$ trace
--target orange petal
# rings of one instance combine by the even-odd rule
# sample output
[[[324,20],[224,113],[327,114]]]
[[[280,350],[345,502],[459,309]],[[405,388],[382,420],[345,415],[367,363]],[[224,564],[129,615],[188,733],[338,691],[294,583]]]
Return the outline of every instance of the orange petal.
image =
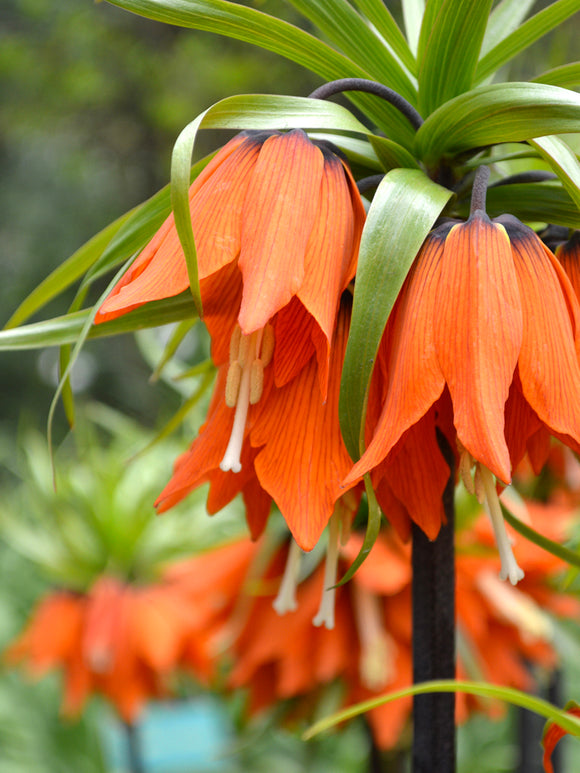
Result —
[[[542,422],[554,432],[568,435],[580,443],[580,368],[575,346],[573,321],[554,266],[555,258],[531,230],[520,224],[511,227],[506,224],[512,244],[514,262],[519,284],[524,320],[524,335],[518,362],[523,394]]]
[[[435,539],[445,518],[443,508],[442,497],[450,475],[449,467],[445,461],[437,443],[435,427],[434,410],[432,407],[425,416],[405,433],[386,462],[377,469],[377,474],[383,473],[394,494],[404,506],[413,520],[431,540]]]
[[[273,389],[268,398],[260,401],[261,411],[250,434],[251,444],[256,447],[264,446],[255,459],[255,469],[261,485],[275,500],[298,544],[305,550],[313,549],[334,509],[335,502],[344,492],[339,483],[350,468],[351,462],[341,437],[338,419],[338,401],[340,377],[348,329],[349,310],[343,308],[339,320],[331,359],[328,400],[324,404],[319,390],[316,361],[311,360],[294,380],[281,389]]]
[[[249,174],[233,177],[231,163],[223,163],[233,160],[234,166],[239,162],[242,170],[244,161],[257,157],[259,146],[249,141],[246,135],[240,134],[229,142],[214,158],[195,180],[189,190],[190,207],[200,206],[201,212],[191,216],[197,243],[200,278],[210,273],[209,267],[214,264],[205,258],[212,255],[208,232],[209,226],[225,228],[225,232],[213,240],[226,252],[227,259],[222,256],[222,264],[234,258],[239,250],[239,234],[241,223],[237,224],[238,237],[235,254],[231,254],[235,240],[231,235],[232,221],[236,212],[239,222],[241,206],[236,200],[234,182],[242,186],[247,184]],[[188,288],[189,282],[185,260],[175,226],[174,218],[171,214],[111,292],[100,308],[95,318],[95,324],[117,317],[146,302],[174,296]],[[213,214],[207,200],[209,196],[219,197],[225,191],[229,192],[235,202],[229,221],[224,214]],[[219,198],[221,213],[227,208]],[[205,213],[204,207],[210,211]]]
[[[239,320],[243,332],[247,334],[264,327],[277,311],[287,304],[300,287],[304,278],[304,259],[306,246],[316,219],[316,204],[323,166],[323,155],[301,130],[294,130],[286,134],[270,136],[263,145],[251,179],[244,206],[242,230],[242,244],[239,263],[244,279],[244,291]]]
[[[405,431],[422,417],[441,394],[445,383],[437,358],[433,334],[433,326],[441,304],[438,286],[439,282],[440,263],[444,242],[441,236],[433,234],[427,240],[412,267],[391,314],[385,335],[388,339],[387,387],[381,414],[372,439],[366,451],[346,479],[347,484],[358,479],[366,472],[375,467],[386,457]],[[379,350],[379,356],[384,356],[385,348]]]
[[[320,187],[316,219],[306,248],[304,280],[298,292],[298,297],[316,320],[327,339],[327,360],[330,355],[329,347],[340,296],[353,275],[353,254],[360,238],[360,232],[355,233],[355,226],[360,229],[360,219],[355,219],[350,189],[342,162],[335,155],[323,150],[325,162]]]
[[[543,763],[545,773],[554,773],[551,757],[555,747],[561,738],[569,732],[565,730],[551,721],[546,724],[546,728],[542,740],[542,744],[544,748]],[[567,712],[576,717],[580,717],[580,707],[574,704],[567,707]]]
[[[452,398],[455,425],[459,439],[474,458],[487,466],[495,475],[506,483],[511,480],[510,458],[504,435],[504,409],[522,341],[522,313],[517,281],[508,237],[503,227],[493,223],[479,210],[464,224],[454,226],[446,239],[439,286],[439,306],[434,336],[439,361]]]

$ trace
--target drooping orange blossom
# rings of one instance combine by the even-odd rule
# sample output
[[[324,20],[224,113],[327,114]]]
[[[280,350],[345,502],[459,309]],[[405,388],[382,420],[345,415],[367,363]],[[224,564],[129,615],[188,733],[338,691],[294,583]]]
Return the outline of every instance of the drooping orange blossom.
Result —
[[[204,319],[212,338],[212,357],[220,370],[207,421],[190,450],[178,460],[172,480],[157,500],[159,511],[166,510],[203,482],[211,481],[208,510],[215,512],[240,491],[251,504],[247,515],[253,535],[261,533],[273,497],[302,548],[312,549],[344,490],[339,487],[351,464],[339,433],[337,413],[338,386],[348,324],[348,302],[343,302],[342,318],[336,321],[341,295],[354,275],[365,210],[346,163],[326,145],[315,145],[300,129],[284,133],[241,133],[225,146],[192,184],[190,191],[192,225],[196,241]],[[175,295],[188,287],[187,267],[171,215],[98,310],[96,323],[113,318],[148,301]]]
[[[260,560],[260,549],[249,552],[247,540],[207,553],[171,569],[171,578],[189,592],[191,603],[211,611],[215,656],[231,663],[227,687],[249,689],[250,713],[292,698],[308,713],[315,693],[335,679],[342,679],[348,686],[345,703],[353,703],[412,684],[411,638],[411,583],[410,549],[391,532],[383,531],[370,554],[349,583],[336,589],[334,628],[332,630],[312,624],[321,615],[318,607],[321,589],[327,583],[321,565],[298,583],[299,566],[294,566],[294,605],[288,605],[280,596],[288,595],[287,574],[292,546],[265,553],[269,561]],[[564,616],[577,616],[580,606],[575,598],[559,594],[549,584],[564,569],[562,561],[531,543],[523,543],[523,562],[528,573],[518,589],[505,586],[497,578],[498,558],[494,551],[491,527],[484,519],[478,519],[472,528],[459,531],[457,556],[458,628],[471,653],[467,664],[460,653],[458,661],[458,678],[476,676],[469,670],[474,661],[478,669],[477,678],[522,689],[532,689],[531,673],[523,666],[524,660],[548,668],[554,667],[553,630],[547,611]],[[397,742],[410,713],[411,700],[401,700],[374,709],[368,716],[378,745],[391,748]],[[529,505],[532,525],[553,538],[563,538],[569,509]],[[499,707],[458,693],[457,717],[462,722],[475,708],[497,715]],[[360,550],[362,539],[356,534],[340,549],[340,571],[344,571]],[[235,563],[237,584],[217,578],[231,574],[230,566]],[[203,582],[203,567],[209,567],[211,580]],[[212,618],[211,610],[217,607],[228,612]],[[246,582],[239,582],[244,561],[247,568]],[[290,711],[296,716],[296,704]]]
[[[369,401],[366,451],[345,480],[347,486],[371,470],[377,486],[398,458],[416,477],[419,486],[440,496],[449,475],[436,441],[437,428],[458,451],[460,472],[467,487],[484,503],[492,518],[502,561],[502,576],[515,584],[522,575],[506,537],[494,477],[502,484],[510,484],[512,472],[527,451],[536,472],[544,465],[551,434],[578,452],[580,448],[580,309],[571,285],[559,262],[532,230],[509,215],[491,221],[483,210],[475,210],[465,223],[446,223],[430,233],[411,269],[395,305],[380,346]],[[406,502],[408,511],[432,539],[441,524],[441,506],[428,515],[415,501]],[[391,476],[388,484],[397,485]]]
[[[168,694],[169,677],[182,661],[195,668],[198,678],[207,683],[212,665],[203,622],[178,588],[168,585],[130,586],[108,575],[101,575],[86,594],[58,590],[44,597],[37,607],[23,632],[4,654],[7,663],[24,662],[32,676],[39,677],[53,669],[61,669],[64,676],[63,712],[68,715],[78,714],[91,693],[99,693],[111,702],[125,721],[132,723],[147,700]]]

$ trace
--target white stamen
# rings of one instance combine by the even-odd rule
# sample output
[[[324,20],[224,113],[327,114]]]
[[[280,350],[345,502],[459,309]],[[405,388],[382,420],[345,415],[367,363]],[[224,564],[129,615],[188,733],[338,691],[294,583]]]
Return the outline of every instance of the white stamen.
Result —
[[[352,585],[353,601],[361,650],[359,665],[359,669],[361,681],[368,689],[376,691],[383,689],[391,682],[395,675],[394,668],[394,656],[396,649],[396,645],[385,629],[383,613],[380,598],[355,581]]]
[[[231,471],[235,473],[240,472],[242,467],[240,457],[244,438],[244,434],[249,405],[250,383],[250,368],[246,365],[243,371],[237,399],[233,426],[228,445],[223,458],[219,466],[222,471]]]
[[[503,583],[493,574],[489,571],[484,571],[477,577],[477,584],[480,590],[493,605],[506,622],[514,625],[518,628],[523,639],[531,643],[537,640],[552,641],[554,632],[552,621],[538,606],[533,599],[517,589]]]
[[[506,531],[493,475],[490,470],[483,465],[479,464],[480,475],[485,494],[484,506],[490,518],[493,527],[501,561],[500,579],[509,579],[513,586],[524,577],[524,572],[518,565],[512,550],[510,541]]]
[[[297,543],[292,539],[290,545],[283,576],[277,596],[273,603],[274,610],[280,615],[290,611],[294,611],[297,607],[296,591],[297,585],[297,580],[302,552]]]
[[[321,602],[317,613],[313,620],[313,625],[317,627],[323,625],[331,631],[334,627],[334,611],[336,590],[335,586],[336,582],[337,569],[339,550],[340,517],[334,512],[329,521],[329,531],[327,551],[324,576],[324,589],[322,595]]]

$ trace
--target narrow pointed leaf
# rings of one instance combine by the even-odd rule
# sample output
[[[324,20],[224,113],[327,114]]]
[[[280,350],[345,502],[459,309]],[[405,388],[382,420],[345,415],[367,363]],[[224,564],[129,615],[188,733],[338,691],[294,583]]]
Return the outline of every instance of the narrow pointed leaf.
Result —
[[[562,66],[554,68],[533,78],[532,82],[544,83],[562,87],[574,89],[580,87],[580,62],[574,62]]]
[[[411,169],[394,169],[387,174],[377,189],[368,214],[361,242],[350,333],[344,363],[339,411],[342,432],[347,448],[353,459],[358,459],[361,452],[366,397],[377,349],[390,312],[410,267],[422,243],[442,210],[452,195],[450,191],[434,183],[422,171]]]
[[[107,0],[112,4],[129,11],[163,23],[207,31],[230,37],[264,48],[303,66],[327,80],[349,77],[372,78],[365,68],[308,33],[284,21],[249,7],[225,0]],[[367,95],[348,96],[357,106],[361,107],[376,124],[398,142],[408,144],[412,139],[413,133],[406,121],[392,106]]]
[[[562,184],[580,211],[580,164],[576,155],[563,139],[553,136],[542,136],[528,142],[537,149],[561,180]]]
[[[580,555],[579,553],[549,539],[526,524],[513,515],[505,506],[502,507],[503,516],[513,529],[519,533],[526,539],[571,565],[580,568]]]
[[[89,308],[74,313],[0,332],[0,351],[30,350],[73,343],[78,339],[91,313]],[[190,293],[184,293],[176,297],[146,304],[118,318],[90,327],[88,334],[89,339],[134,332],[141,329],[154,327],[189,318],[197,314]]]
[[[482,57],[518,28],[536,1],[537,0],[502,0],[493,10],[489,17],[480,54]]]
[[[580,0],[558,0],[531,17],[509,35],[501,40],[481,58],[476,70],[474,83],[480,83],[521,52],[580,10]]]
[[[376,541],[380,531],[382,516],[380,508],[378,504],[369,474],[366,474],[364,478],[368,504],[368,515],[367,526],[363,543],[358,554],[344,575],[337,584],[339,586],[348,582],[367,557]]]
[[[390,702],[413,695],[443,692],[459,692],[501,700],[526,709],[553,721],[573,735],[580,736],[580,720],[546,701],[516,689],[483,682],[473,682],[461,680],[438,680],[418,684],[408,688],[391,692],[386,694],[357,704],[316,722],[303,735],[303,740],[308,740],[320,733],[342,722]]]
[[[544,84],[515,82],[494,84],[478,87],[449,101],[428,117],[416,134],[415,152],[429,165],[433,163],[446,154],[453,154],[498,143],[525,141],[545,135],[580,132],[580,95],[572,91]]]
[[[424,117],[429,115],[438,107],[448,100],[466,91],[471,88],[491,5],[493,0],[431,0],[427,3],[420,34],[418,57],[418,71],[419,93],[418,110]]]
[[[360,10],[366,17],[370,21],[399,58],[405,67],[413,74],[415,74],[416,66],[416,60],[406,39],[390,12],[382,0],[355,0],[356,4]]]

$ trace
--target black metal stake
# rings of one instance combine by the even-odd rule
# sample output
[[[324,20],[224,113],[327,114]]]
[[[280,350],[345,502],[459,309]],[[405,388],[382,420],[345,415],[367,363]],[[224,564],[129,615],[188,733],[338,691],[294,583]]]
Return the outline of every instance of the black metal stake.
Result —
[[[415,683],[438,679],[455,679],[455,571],[454,548],[454,461],[452,452],[444,438],[439,437],[440,447],[450,467],[451,474],[443,499],[447,522],[442,528],[436,540],[431,542],[419,527],[413,524],[412,579],[413,613],[413,678]],[[456,764],[455,693],[431,693],[413,697],[413,726],[412,773],[455,773]]]

